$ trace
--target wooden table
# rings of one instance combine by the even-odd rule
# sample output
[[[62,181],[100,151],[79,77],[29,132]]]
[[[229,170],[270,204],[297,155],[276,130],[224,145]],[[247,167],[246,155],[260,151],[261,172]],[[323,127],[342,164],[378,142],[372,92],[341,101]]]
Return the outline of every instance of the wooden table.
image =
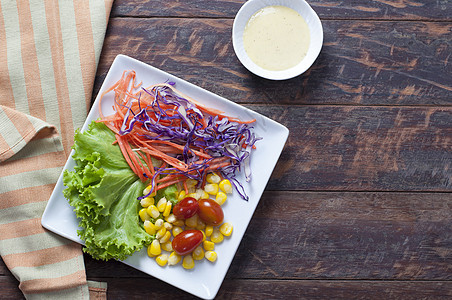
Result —
[[[161,1],[116,0],[111,15],[94,89],[95,96],[115,56],[122,53],[134,57],[274,119],[289,128],[290,136],[218,295],[219,299],[287,299],[312,298],[435,299],[452,298],[452,2],[447,0],[436,1],[380,0],[328,1],[314,0],[308,1],[321,17],[324,30],[324,47],[315,64],[303,75],[287,81],[271,81],[255,77],[241,65],[233,52],[231,37],[233,18],[244,1],[235,0]],[[190,299],[191,295],[118,262],[100,262],[85,256],[88,279],[108,282],[109,299],[122,299],[154,297],[169,299]],[[1,296],[21,297],[16,280],[0,260]]]

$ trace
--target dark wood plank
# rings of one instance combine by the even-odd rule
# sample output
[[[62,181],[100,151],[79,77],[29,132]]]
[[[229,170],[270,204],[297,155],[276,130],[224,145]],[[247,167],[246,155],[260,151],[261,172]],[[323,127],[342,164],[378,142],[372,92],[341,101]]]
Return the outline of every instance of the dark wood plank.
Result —
[[[440,1],[387,1],[383,0],[375,1],[358,0],[354,1],[334,1],[309,0],[307,1],[319,15],[320,18],[335,19],[365,19],[402,20],[451,20],[451,14],[452,6],[451,2],[446,0]],[[208,0],[164,1],[152,0],[148,1],[128,0],[115,0],[111,16],[117,17],[118,16],[163,17],[170,16],[185,17],[234,18],[237,12],[245,1],[241,0],[214,1]]]
[[[452,191],[452,108],[372,107],[315,106],[267,106],[249,105],[248,107],[286,125],[290,131],[288,141],[283,151],[267,188],[274,190],[297,190],[412,191]]]
[[[0,299],[13,299],[17,300],[21,299],[25,299],[25,298],[22,293],[18,287],[19,283],[10,273],[6,276],[0,274]],[[2,260],[0,258],[0,272],[1,274],[1,269],[4,264]]]
[[[332,299],[395,299],[399,300],[408,299],[450,299],[452,295],[452,283],[448,281],[382,281],[306,280],[276,280],[226,279],[218,292],[216,299]],[[108,286],[107,293],[108,299],[143,299],[151,296],[172,299],[200,299],[151,277],[147,278],[107,278],[99,277],[92,280],[107,282]],[[7,278],[0,276],[1,299],[25,299],[16,284]]]
[[[304,74],[293,79],[285,81],[271,81],[254,76],[242,66],[236,57],[232,47],[231,38],[232,21],[221,19],[135,19],[113,18],[110,22],[95,83],[94,94],[95,96],[116,54],[125,54],[136,58],[238,103],[294,104],[395,105],[452,105],[452,100],[450,96],[452,89],[450,78],[452,66],[449,62],[452,36],[452,23],[344,21],[324,21],[325,35],[324,46],[319,57],[313,66]],[[125,42],[126,35],[130,39]]]
[[[452,194],[392,193],[318,193],[304,192],[284,192],[266,192],[254,215],[228,274],[228,278],[313,279],[327,278],[332,279],[378,279],[417,280],[422,279],[451,280],[452,242],[452,227],[450,221],[452,214]]]
[[[284,281],[270,280],[225,280],[215,299],[331,299],[448,299],[452,296],[452,282],[399,282],[347,281],[332,281],[288,280]],[[144,294],[173,299],[199,299],[173,287],[153,279],[139,279],[135,280],[119,279],[106,279],[109,285],[108,295],[112,295],[114,299],[142,299]]]
[[[452,280],[451,264],[452,258],[452,193],[376,193],[308,192],[266,191],[263,196],[255,212],[226,277],[228,279],[275,279],[279,280],[298,279],[312,279],[393,280]],[[136,278],[149,276],[121,263],[96,261],[86,255],[85,261],[89,278],[114,276]]]
[[[198,0],[176,1],[164,1],[152,0],[144,1],[134,0],[130,1],[124,0],[116,0],[111,12],[111,17],[126,17],[130,16],[137,17],[168,17],[166,16],[179,17],[202,18],[208,17],[223,18],[233,18],[245,1],[241,0],[220,1]]]

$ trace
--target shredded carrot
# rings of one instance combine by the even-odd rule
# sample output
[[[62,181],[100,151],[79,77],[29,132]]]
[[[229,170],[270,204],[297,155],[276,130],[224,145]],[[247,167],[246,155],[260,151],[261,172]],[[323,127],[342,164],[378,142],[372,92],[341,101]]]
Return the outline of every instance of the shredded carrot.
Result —
[[[188,194],[189,192],[188,186],[187,185],[187,181],[184,181],[183,184],[185,193]]]
[[[172,185],[179,182],[186,181],[186,178],[184,177],[179,177],[181,178],[177,178],[171,181],[168,181],[162,184],[158,185],[157,184],[156,191],[157,191],[164,188]]]

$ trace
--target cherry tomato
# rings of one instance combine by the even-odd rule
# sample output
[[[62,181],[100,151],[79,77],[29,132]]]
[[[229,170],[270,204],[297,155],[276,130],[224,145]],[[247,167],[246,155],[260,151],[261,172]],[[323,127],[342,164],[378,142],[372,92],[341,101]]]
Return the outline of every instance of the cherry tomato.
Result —
[[[194,198],[190,197],[186,197],[175,205],[173,209],[173,214],[179,219],[187,219],[191,217],[197,213],[199,208],[198,203],[198,201]]]
[[[172,247],[175,252],[180,255],[186,255],[192,252],[195,248],[201,244],[203,239],[203,235],[201,231],[199,230],[186,230],[175,236],[172,242]]]
[[[199,208],[198,215],[206,224],[214,226],[221,224],[224,218],[224,214],[222,209],[220,205],[218,203],[211,199],[200,199],[198,202]]]

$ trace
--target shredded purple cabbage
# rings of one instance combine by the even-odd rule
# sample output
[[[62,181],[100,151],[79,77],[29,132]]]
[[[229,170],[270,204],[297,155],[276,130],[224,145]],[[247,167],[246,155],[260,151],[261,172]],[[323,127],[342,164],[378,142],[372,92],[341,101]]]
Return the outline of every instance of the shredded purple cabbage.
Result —
[[[132,111],[129,105],[119,134],[124,135],[129,134],[136,125],[146,129],[150,133],[143,136],[148,139],[170,141],[184,146],[183,153],[175,157],[189,165],[189,169],[185,172],[173,167],[157,168],[155,175],[151,178],[152,188],[148,195],[143,196],[143,198],[152,193],[155,185],[155,180],[158,175],[175,174],[181,174],[198,181],[199,185],[205,177],[210,159],[204,159],[202,164],[195,163],[201,159],[192,149],[202,149],[213,158],[222,157],[228,157],[231,164],[217,170],[224,178],[229,179],[236,190],[244,200],[249,200],[243,186],[236,178],[237,173],[243,171],[247,182],[251,181],[250,154],[257,140],[261,140],[253,132],[253,126],[230,121],[226,118],[204,114],[191,102],[178,95],[169,86],[157,86],[149,90],[142,88],[143,92],[151,95],[154,100],[151,106],[142,107],[138,98],[140,110],[137,114]],[[173,105],[175,109],[163,109],[160,104]],[[203,128],[202,118],[206,120],[207,126]],[[175,85],[171,81],[170,85]]]

